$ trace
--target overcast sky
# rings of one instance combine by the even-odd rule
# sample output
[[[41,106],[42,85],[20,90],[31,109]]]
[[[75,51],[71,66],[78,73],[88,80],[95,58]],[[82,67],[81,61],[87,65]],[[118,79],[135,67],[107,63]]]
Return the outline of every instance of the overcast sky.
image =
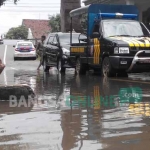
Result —
[[[22,21],[22,19],[48,19],[48,15],[51,15],[56,14],[60,12],[60,0],[21,0],[15,5],[13,4],[13,0],[8,0],[10,1],[6,2],[4,6],[1,6],[0,11],[0,34],[6,33],[9,29],[9,28],[19,26],[17,25],[21,25]],[[82,5],[83,6],[84,6],[83,2]]]

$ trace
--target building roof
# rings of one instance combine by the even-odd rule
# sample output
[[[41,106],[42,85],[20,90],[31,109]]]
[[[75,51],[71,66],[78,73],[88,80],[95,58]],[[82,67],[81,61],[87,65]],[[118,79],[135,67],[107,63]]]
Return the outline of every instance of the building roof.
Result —
[[[43,35],[47,36],[47,35],[50,31],[51,29],[49,25],[49,20],[39,20],[27,19],[23,19],[22,25],[27,26],[25,27],[30,28],[34,37],[35,38],[39,39]]]

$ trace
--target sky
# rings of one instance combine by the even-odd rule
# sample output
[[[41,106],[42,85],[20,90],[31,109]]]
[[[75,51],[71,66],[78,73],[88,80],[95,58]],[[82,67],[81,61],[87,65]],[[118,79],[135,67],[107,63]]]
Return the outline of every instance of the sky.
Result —
[[[52,15],[55,14],[60,13],[60,2],[61,0],[24,0],[19,0],[16,6],[13,2],[13,0],[7,0],[9,1],[5,2],[5,5],[1,6],[0,9],[0,34],[4,34],[8,32],[8,30],[12,27],[16,27],[22,24],[22,19],[48,19],[48,15]],[[81,3],[82,6],[85,6],[83,5],[85,4]]]

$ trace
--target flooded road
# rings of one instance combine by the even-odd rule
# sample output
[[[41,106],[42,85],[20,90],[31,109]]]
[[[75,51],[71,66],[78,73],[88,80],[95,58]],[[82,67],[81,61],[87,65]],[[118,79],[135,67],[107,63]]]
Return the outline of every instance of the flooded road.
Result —
[[[90,73],[85,76],[75,76],[73,69],[68,69],[65,75],[59,74],[55,68],[50,69],[49,73],[43,73],[42,69],[38,72],[36,71],[39,61],[21,61],[13,62],[13,48],[9,45],[7,49],[6,62],[7,66],[0,77],[0,85],[26,84],[30,86],[34,91],[36,95],[36,99],[34,101],[26,100],[24,103],[20,104],[20,102],[14,104],[9,101],[0,101],[0,150],[69,150],[73,149],[92,150],[90,149],[97,150],[103,149],[110,150],[125,150],[130,149],[135,150],[148,150],[150,146],[150,93],[150,73],[136,74],[130,74],[128,78],[113,78],[109,79],[101,78],[98,74],[96,75]],[[5,45],[0,47],[1,52],[0,55],[3,59]]]

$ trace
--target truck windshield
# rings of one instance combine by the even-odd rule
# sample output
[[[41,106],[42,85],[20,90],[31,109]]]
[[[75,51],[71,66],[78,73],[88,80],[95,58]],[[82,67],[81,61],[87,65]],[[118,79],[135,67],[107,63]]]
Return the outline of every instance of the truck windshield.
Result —
[[[111,37],[111,36],[133,36],[133,37],[141,37],[142,36],[148,35],[148,31],[144,28],[144,25],[143,28],[144,28],[144,32],[143,32],[142,26],[140,25],[140,23],[136,21],[128,21],[128,20],[104,20],[102,24],[103,24],[103,32],[104,32],[104,37]],[[145,34],[144,32],[146,32]]]

